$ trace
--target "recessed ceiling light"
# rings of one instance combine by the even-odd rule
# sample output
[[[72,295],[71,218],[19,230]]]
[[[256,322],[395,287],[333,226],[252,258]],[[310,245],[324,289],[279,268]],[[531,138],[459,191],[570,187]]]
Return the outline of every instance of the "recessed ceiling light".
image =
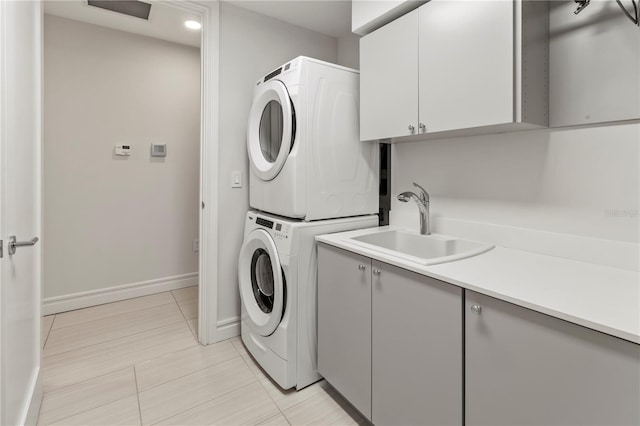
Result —
[[[187,20],[189,21],[185,21],[184,25],[188,28],[193,30],[197,30],[201,29],[202,24],[198,22],[193,20]]]

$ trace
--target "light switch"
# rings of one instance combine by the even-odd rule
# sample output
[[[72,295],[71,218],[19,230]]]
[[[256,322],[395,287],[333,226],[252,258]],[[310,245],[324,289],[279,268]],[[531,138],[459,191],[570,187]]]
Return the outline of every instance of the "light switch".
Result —
[[[231,187],[234,188],[241,188],[242,186],[242,172],[240,171],[233,171],[231,175]]]

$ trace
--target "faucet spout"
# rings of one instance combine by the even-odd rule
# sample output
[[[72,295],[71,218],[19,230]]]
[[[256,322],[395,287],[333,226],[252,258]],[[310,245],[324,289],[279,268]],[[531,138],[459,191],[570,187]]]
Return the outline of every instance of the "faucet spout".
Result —
[[[414,193],[410,191],[404,192],[398,195],[397,199],[402,202],[409,202],[410,198],[414,200],[418,206],[419,211],[420,223],[420,234],[425,235],[430,235],[429,204],[429,197],[427,192],[422,188],[416,184],[413,184],[421,190],[421,195],[419,196]]]

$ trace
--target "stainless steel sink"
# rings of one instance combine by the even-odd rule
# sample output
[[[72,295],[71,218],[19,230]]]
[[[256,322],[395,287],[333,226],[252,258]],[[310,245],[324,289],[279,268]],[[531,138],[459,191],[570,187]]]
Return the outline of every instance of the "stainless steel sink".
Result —
[[[438,234],[422,235],[402,230],[389,230],[350,238],[349,240],[355,244],[399,258],[409,261],[426,265],[449,262],[474,256],[493,249],[493,245],[450,237]]]

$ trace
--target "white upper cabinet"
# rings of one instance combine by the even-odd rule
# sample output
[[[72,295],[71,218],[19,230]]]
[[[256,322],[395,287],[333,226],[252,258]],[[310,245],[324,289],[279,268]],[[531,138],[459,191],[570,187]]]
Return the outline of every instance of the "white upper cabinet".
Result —
[[[409,135],[417,133],[418,110],[417,112],[418,94],[418,9],[402,17],[360,40],[360,68],[368,71],[360,73],[360,112],[361,116],[360,133],[361,140],[369,140],[395,137],[401,135]]]
[[[360,54],[361,76],[361,140],[410,141],[432,138],[488,133],[544,127],[548,126],[548,2],[483,0],[460,1],[432,0],[419,8],[362,38]]]
[[[513,120],[513,65],[514,61],[513,36],[513,3],[508,1],[460,1],[432,0],[427,7],[419,8],[419,115],[422,132],[437,132],[506,123]]]
[[[368,34],[373,31],[414,9],[427,2],[426,1],[414,0],[352,0],[352,32],[362,36]]]

